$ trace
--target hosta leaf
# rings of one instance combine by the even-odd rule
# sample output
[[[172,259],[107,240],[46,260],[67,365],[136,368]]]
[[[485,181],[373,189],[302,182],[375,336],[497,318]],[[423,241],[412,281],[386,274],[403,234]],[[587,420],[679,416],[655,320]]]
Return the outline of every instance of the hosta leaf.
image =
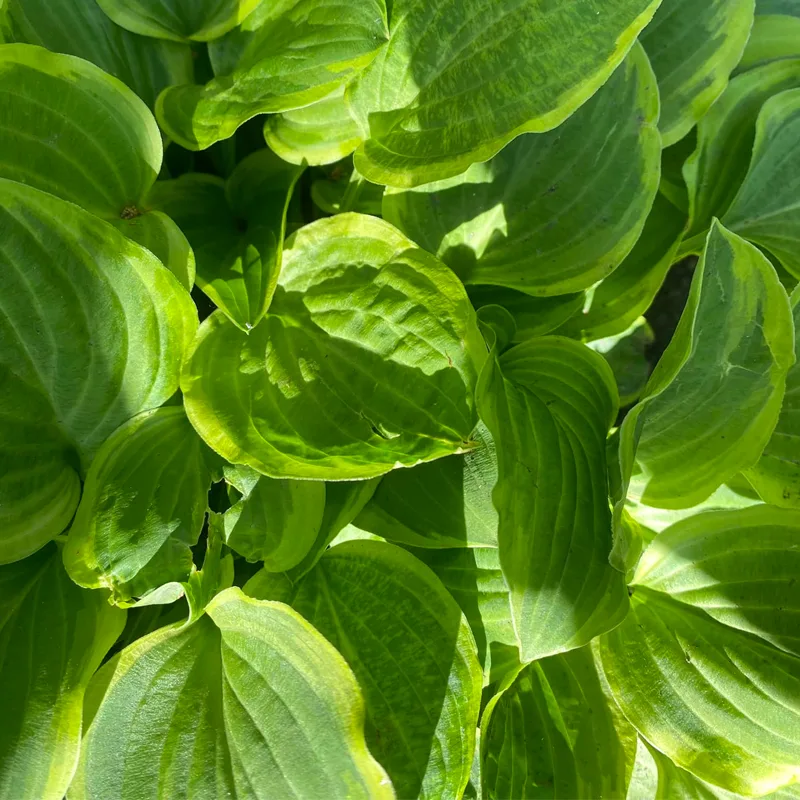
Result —
[[[510,798],[556,797],[586,799],[624,797],[626,789],[626,751],[615,726],[615,720],[595,665],[590,648],[585,647],[568,653],[556,655],[528,665],[489,702],[481,722],[481,742],[483,798],[487,800],[506,800]]]
[[[699,608],[724,625],[754,634],[782,650],[800,657],[800,628],[797,623],[800,612],[800,586],[795,578],[800,572],[800,514],[795,511],[761,505],[746,509],[708,512],[680,521],[657,536],[644,555],[638,567],[633,584],[667,594],[685,604]]]
[[[787,371],[794,361],[794,335],[788,298],[771,265],[757,249],[715,222],[708,236],[706,247],[695,273],[690,296],[673,339],[659,363],[647,387],[647,397],[623,423],[622,449],[635,448],[636,467],[629,487],[629,497],[655,507],[686,508],[705,500],[720,484],[757,461],[776,424],[783,397]]]
[[[193,247],[197,266],[196,280],[199,287],[238,327],[248,330],[256,325],[263,316],[272,298],[279,276],[287,207],[302,169],[284,163],[267,149],[252,154],[241,162],[226,183],[211,175],[191,173],[174,180],[158,181],[147,198],[148,207],[162,210],[177,222]]]
[[[742,72],[781,58],[800,58],[800,5],[792,12],[787,8],[785,12],[764,14],[761,10],[762,3],[757,2],[756,7],[757,12],[749,40],[738,66],[738,71]]]
[[[586,289],[617,267],[636,242],[657,190],[661,147],[657,130],[658,96],[655,80],[642,48],[636,46],[622,67],[597,94],[562,125],[548,134],[520,136],[489,162],[472,166],[460,176],[407,191],[389,190],[384,197],[383,214],[421,246],[440,257],[468,284],[492,284],[535,295],[560,295]]]
[[[675,259],[686,221],[686,215],[673,206],[660,192],[656,197],[642,233],[632,251],[617,269],[593,289],[590,301],[584,311],[571,317],[558,329],[558,333],[590,341],[619,334],[628,329],[651,305]]]
[[[225,539],[229,547],[252,561],[263,561],[267,569],[274,572],[286,571],[298,565],[309,552],[319,534],[325,508],[326,488],[324,483],[315,481],[277,480],[263,476],[245,467],[225,468],[225,478],[243,494],[242,498],[225,513]]]
[[[0,179],[0,375],[3,383],[0,405],[3,474],[0,478],[1,563],[27,556],[65,528],[77,505],[80,480],[100,444],[123,422],[143,410],[158,407],[174,393],[185,348],[196,330],[198,316],[190,298],[174,277],[150,253],[126,239],[111,226],[71,204],[18,183]]]
[[[470,436],[477,420],[472,397],[476,373],[486,354],[465,290],[449,270],[382,220],[348,213],[308,225],[288,240],[279,285],[268,314],[247,336],[217,312],[204,322],[184,370],[182,384],[188,416],[206,441],[230,462],[244,464],[272,477],[335,479],[364,478],[471,449]]]
[[[768,639],[797,647],[798,592],[795,565],[800,537],[796,512],[758,507],[734,512],[708,512],[679,524],[658,535],[645,554],[635,577],[630,614],[620,626],[602,638],[600,648],[604,672],[625,715],[649,742],[695,776],[728,790],[748,795],[764,795],[800,778],[800,709],[796,703],[800,688],[800,659],[768,643]]]
[[[366,737],[371,751],[387,770],[399,798],[459,798],[468,780],[473,757],[482,680],[473,637],[459,607],[432,572],[403,549],[382,542],[354,541],[331,548],[301,583],[289,588],[272,587],[257,576],[247,586],[248,591],[262,597],[278,589],[278,599],[288,602],[338,648],[354,672],[364,693],[367,712]]]
[[[704,115],[726,87],[729,76],[738,63],[748,39],[754,18],[755,0],[664,0],[650,23],[642,33],[641,40],[657,76],[661,101],[660,127],[664,146],[668,147],[682,138]]]
[[[161,211],[151,211],[128,219],[117,219],[113,224],[127,237],[151,251],[176,277],[184,288],[191,290],[196,278],[196,263],[194,253],[186,237],[174,221]]]
[[[70,800],[128,798],[221,796],[263,798],[281,797],[392,798],[390,782],[366,749],[363,732],[364,706],[357,683],[341,656],[312,627],[286,606],[250,599],[233,587],[216,596],[195,624],[165,627],[139,640],[124,650],[105,677],[109,686],[83,742],[80,766],[70,790]]]
[[[347,481],[325,482],[325,503],[323,516],[316,539],[306,555],[295,567],[286,572],[286,577],[293,583],[308,572],[317,562],[343,529],[349,526],[362,510],[373,494],[379,482],[379,477],[371,480],[361,481]]]
[[[395,0],[391,5],[391,42],[347,92],[366,140],[355,154],[356,168],[370,180],[394,186],[409,187],[458,175],[475,163],[486,161],[522,132],[544,132],[558,126],[596,92],[615,70],[659,5],[659,0],[620,0],[612,6],[599,0],[580,0],[567,4],[543,4],[535,0],[503,0],[490,4],[452,0]]]
[[[492,502],[492,491],[497,479],[497,463],[493,438],[484,425],[480,422],[473,436],[477,446],[467,454],[452,456],[406,470],[396,470],[385,475],[372,498],[355,521],[358,526],[390,541],[420,547],[496,546],[498,517]]]
[[[470,286],[468,293],[475,308],[479,310],[486,306],[499,305],[511,314],[515,324],[514,342],[518,343],[537,336],[542,336],[555,330],[581,311],[586,301],[586,294],[582,292],[546,297],[537,297],[505,287],[491,286]]]
[[[612,540],[604,441],[617,413],[618,397],[612,373],[601,357],[582,345],[558,336],[530,340],[487,362],[477,391],[481,416],[495,439],[498,458],[498,479],[493,498],[499,514],[500,561],[510,590],[513,618],[524,662],[579,647],[620,622],[627,609],[627,596],[623,575],[608,564]]]
[[[780,506],[800,508],[800,364],[795,363],[787,374],[785,395],[776,427],[757,464],[747,471],[747,478],[765,501]],[[795,290],[792,296],[793,314],[795,329],[795,353],[800,352],[800,290]]]
[[[650,374],[650,365],[646,357],[646,349],[654,340],[654,333],[644,318],[639,318],[629,329],[620,334],[590,342],[589,347],[602,355],[611,368],[617,385],[621,406],[627,406],[636,401],[644,389]]]
[[[348,159],[332,166],[326,179],[319,179],[314,181],[311,188],[311,195],[315,204],[326,213],[332,215],[349,212],[354,212],[378,216],[382,216],[382,206],[385,187],[368,182],[353,168]]]
[[[373,59],[377,50],[387,39],[384,0],[364,0],[358,3],[341,4],[338,0],[295,0],[281,3],[272,15],[248,38],[243,52],[236,61],[237,66],[232,75],[216,78],[205,86],[184,85],[169,88],[157,100],[157,117],[167,135],[184,147],[194,150],[204,149],[217,141],[228,138],[247,120],[259,114],[280,112],[301,108],[325,97],[349,80]]]
[[[88,62],[28,45],[8,45],[0,47],[0,114],[4,121],[0,134],[0,176],[24,183],[70,201],[101,217],[117,220],[127,210],[139,207],[143,196],[155,180],[161,166],[162,150],[158,127],[143,102],[123,85]]]
[[[104,12],[119,26],[141,35],[176,41],[192,40],[207,41],[221,36],[236,26],[260,4],[261,0],[187,0],[97,0]]]
[[[57,13],[51,0],[6,0],[12,40],[41,46],[53,51],[80,57],[91,62],[129,86],[152,108],[160,91],[167,85],[192,82],[193,68],[190,48],[186,46],[136,35],[114,24],[95,1],[77,0],[58,0]]]
[[[682,768],[677,766],[668,758],[651,747],[649,753],[657,770],[657,787],[649,797],[641,800],[688,800],[744,800],[744,795],[731,792],[701,780]],[[796,800],[800,795],[800,787],[796,784],[762,796],[771,800]],[[638,796],[629,796],[629,800],[640,800]]]
[[[0,682],[2,686],[3,724],[0,728],[0,796],[7,798],[35,798],[39,800],[62,800],[76,767],[81,739],[84,693],[92,675],[124,627],[125,613],[108,605],[102,593],[85,591],[73,584],[62,567],[60,549],[51,544],[32,557],[13,565],[0,567]]]
[[[519,667],[519,654],[516,637],[512,623],[508,589],[502,574],[497,547],[464,548],[452,549],[412,549],[413,554],[432,569],[459,605],[468,621],[477,645],[478,658],[484,669],[484,684],[488,685],[496,682],[511,670]]]
[[[800,209],[796,198],[800,187],[800,149],[797,144],[800,137],[800,88],[786,91],[772,97],[764,104],[757,120],[755,140],[750,168],[740,189],[723,220],[731,230],[765,248],[796,278],[800,276]]]
[[[690,224],[687,236],[700,236],[708,229],[714,216],[722,217],[731,205],[749,168],[758,115],[763,104],[775,93],[800,86],[800,59],[787,59],[762,66],[734,78],[720,98],[698,124],[698,148],[684,166],[684,175],[689,192],[690,210]],[[700,241],[698,251],[703,247]]]
[[[112,590],[116,601],[125,604],[166,583],[188,580],[193,563],[190,547],[196,544],[204,522],[209,488],[212,481],[211,454],[190,425],[181,406],[171,406],[139,414],[119,429],[99,449],[88,472],[81,501],[70,531],[63,559],[71,578],[80,585],[90,588],[106,587]]]
[[[265,139],[270,148],[284,160],[294,164],[323,165],[332,164],[351,154],[362,141],[359,129],[345,101],[343,85],[328,96],[306,107],[268,116],[264,128]]]

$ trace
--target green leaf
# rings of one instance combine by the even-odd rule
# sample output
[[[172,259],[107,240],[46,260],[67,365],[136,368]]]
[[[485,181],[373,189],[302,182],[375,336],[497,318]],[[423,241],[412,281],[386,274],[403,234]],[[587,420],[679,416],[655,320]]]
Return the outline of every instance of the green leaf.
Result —
[[[262,476],[246,467],[225,467],[226,480],[242,493],[242,498],[224,514],[225,540],[229,547],[251,561],[263,561],[266,569],[273,572],[282,572],[297,566],[308,554],[319,534],[325,508],[326,488],[324,483],[315,481],[278,480]]]
[[[89,588],[105,587],[112,591],[115,602],[125,604],[166,583],[188,580],[193,564],[190,547],[196,544],[205,520],[208,492],[212,481],[211,454],[190,425],[181,406],[171,406],[139,414],[111,435],[95,456],[87,475],[82,498],[70,531],[63,559],[71,578],[80,585]]]
[[[608,564],[612,538],[604,441],[617,414],[618,400],[613,375],[602,357],[582,345],[560,337],[546,337],[519,344],[498,358],[492,357],[482,372],[477,394],[481,416],[494,437],[498,458],[498,479],[493,498],[499,514],[500,559],[511,594],[511,606],[523,663],[579,647],[620,622],[627,610],[627,597],[623,575]]]
[[[213,176],[197,173],[189,173],[177,179],[157,182],[147,197],[147,206],[164,212],[177,222],[194,250],[197,266],[196,282],[199,288],[242,330],[250,330],[263,318],[274,293],[280,271],[288,205],[302,170],[284,162],[264,148],[242,160],[226,183]]]
[[[383,216],[429,252],[435,253],[467,283],[496,285],[537,296],[560,295],[584,290],[611,272],[623,261],[639,236],[657,190],[661,148],[657,128],[658,94],[654,76],[642,49],[637,45],[622,66],[597,94],[560,127],[548,134],[520,136],[488,163],[475,164],[458,177],[405,191],[389,189],[384,197]],[[425,170],[429,181],[434,172]]]
[[[790,17],[789,12],[764,15],[761,11],[762,3],[758,2],[756,8],[757,12],[749,40],[738,66],[738,71],[742,72],[782,58],[800,58],[800,7],[798,7],[795,15]]]
[[[615,719],[604,691],[590,648],[585,647],[568,653],[553,656],[527,666],[489,702],[481,722],[481,746],[483,797],[487,800],[506,800],[510,798],[559,797],[588,799],[625,797],[627,783],[626,749],[615,727]]]
[[[115,219],[141,206],[141,200],[154,181],[161,167],[162,149],[158,127],[143,102],[122,84],[88,62],[28,45],[7,45],[0,47],[0,116],[4,121],[0,134],[0,177],[24,183],[74,203],[103,218]]]
[[[152,108],[160,91],[166,86],[178,83],[190,83],[193,79],[193,68],[190,48],[186,46],[136,35],[114,24],[94,0],[59,0],[56,14],[52,0],[6,0],[12,40],[41,46],[55,52],[76,56],[88,60],[126,84]]]
[[[800,59],[787,59],[762,66],[736,77],[698,125],[698,148],[684,165],[684,175],[689,192],[690,212],[690,223],[687,237],[698,237],[709,229],[714,217],[722,217],[731,205],[748,171],[755,135],[757,118],[762,106],[772,95],[790,88],[800,87]]]
[[[185,235],[171,218],[159,211],[151,211],[128,219],[119,219],[113,223],[126,237],[148,249],[174,274],[183,287],[189,290],[193,287],[196,275],[196,263],[194,253]]]
[[[125,626],[125,613],[108,605],[102,593],[84,591],[71,582],[62,567],[60,549],[51,544],[32,557],[13,565],[0,567],[0,683],[3,688],[3,724],[0,728],[0,796],[7,798],[35,798],[39,800],[62,800],[76,768],[81,738],[84,693],[90,678]]]
[[[385,187],[368,182],[353,167],[349,159],[333,165],[327,178],[315,180],[311,188],[311,195],[314,202],[324,213],[333,215],[348,212],[353,212],[381,216]]]
[[[501,570],[497,547],[462,548],[453,549],[412,549],[413,554],[429,567],[442,582],[461,608],[469,624],[476,642],[478,657],[484,671],[484,686],[494,684],[513,669],[519,669],[519,651],[512,621],[508,589]]]
[[[800,365],[796,361],[787,374],[785,395],[776,427],[759,460],[745,475],[766,503],[800,509]],[[793,315],[795,331],[795,353],[800,352],[800,291],[796,290],[792,295]]]
[[[466,454],[452,456],[404,470],[396,470],[384,476],[371,500],[355,520],[359,527],[390,541],[417,547],[447,548],[452,547],[497,546],[498,515],[492,503],[492,491],[497,479],[497,463],[494,442],[486,427],[480,422],[472,435],[477,447]]]
[[[794,334],[788,298],[769,262],[756,248],[715,222],[710,232],[703,256],[695,271],[690,296],[674,337],[650,379],[646,398],[623,423],[621,447],[629,453],[622,459],[626,464],[635,451],[636,464],[627,495],[646,504],[666,508],[688,508],[706,499],[715,489],[738,472],[757,463],[776,423],[783,398],[787,372],[794,362]]]
[[[139,640],[123,651],[107,679],[108,689],[84,739],[79,768],[70,790],[70,800],[219,796],[265,798],[271,797],[392,798],[390,782],[366,749],[363,732],[364,705],[359,688],[341,656],[312,627],[286,606],[250,599],[233,587],[215,596],[200,619],[192,625],[166,627]]]
[[[473,757],[482,681],[473,638],[462,612],[434,574],[410,554],[394,545],[373,541],[353,541],[331,548],[301,583],[291,587],[275,586],[278,596],[302,614],[340,651],[353,670],[365,695],[367,719],[366,733],[368,745],[389,774],[399,798],[459,798],[469,778]]]
[[[710,495],[707,499],[696,505],[689,508],[679,509],[662,509],[648,506],[644,504],[628,501],[625,506],[626,510],[636,522],[647,528],[655,534],[680,521],[708,511],[746,508],[763,503],[753,491],[753,498],[736,487],[723,484]]]
[[[651,305],[676,257],[686,221],[686,215],[673,206],[660,192],[656,197],[642,233],[632,251],[617,269],[594,288],[590,295],[590,301],[582,314],[574,314],[556,331],[561,334],[590,341],[620,334],[629,328]]]
[[[118,25],[130,31],[146,36],[182,42],[186,40],[207,41],[220,37],[240,23],[260,4],[261,0],[177,0],[96,0],[104,12]]]
[[[643,31],[640,39],[649,57],[658,80],[661,103],[660,127],[664,147],[668,147],[683,138],[705,114],[725,89],[730,74],[738,63],[747,42],[754,19],[755,0],[663,0],[651,23]]]
[[[347,480],[377,476],[394,469],[469,450],[476,419],[473,397],[476,375],[486,352],[464,289],[449,270],[382,220],[348,213],[308,225],[288,240],[279,285],[268,315],[247,335],[216,312],[203,323],[184,369],[182,384],[188,416],[207,443],[232,463],[244,464],[272,477]]]
[[[599,89],[619,65],[659,5],[660,0],[619,0],[611,6],[601,0],[581,0],[563,5],[545,7],[537,0],[499,0],[488,5],[472,0],[392,0],[390,28],[391,42],[348,90],[351,105],[366,140],[355,153],[356,168],[371,181],[401,187],[410,187],[458,175],[475,163],[489,160],[520,133],[548,131],[560,125]]]
[[[0,381],[0,437],[4,469],[0,482],[0,562],[14,561],[35,551],[65,528],[78,503],[80,481],[99,446],[121,424],[139,412],[160,406],[176,391],[183,354],[197,327],[197,314],[188,294],[152,254],[126,239],[111,226],[71,204],[18,183],[0,179]]]
[[[654,333],[644,318],[639,318],[629,329],[620,334],[591,342],[588,347],[602,355],[612,369],[618,389],[621,407],[627,406],[635,402],[643,391],[650,375],[650,365],[646,356],[646,349],[654,340]]]
[[[741,511],[704,513],[674,526],[657,537],[644,556],[635,577],[630,614],[620,626],[600,639],[603,669],[623,712],[645,738],[678,765],[705,781],[744,795],[764,795],[800,778],[800,710],[796,704],[800,685],[800,659],[769,644],[770,640],[796,649],[800,591],[796,582],[799,538],[797,512],[758,507]]]
[[[723,221],[731,230],[766,249],[796,278],[800,277],[800,214],[797,197],[800,186],[800,149],[796,146],[800,135],[800,88],[782,92],[770,98],[763,106],[757,120],[755,140],[750,168]]]
[[[546,297],[537,297],[511,289],[495,286],[471,286],[468,291],[471,301],[478,311],[487,306],[500,306],[510,313],[515,323],[516,329],[513,339],[515,343],[546,334],[555,330],[581,311],[586,300],[586,296],[584,292]]]
[[[351,154],[362,141],[359,129],[345,101],[345,86],[343,85],[328,96],[306,107],[268,116],[264,126],[264,134],[268,146],[285,161],[295,164],[322,165],[332,164]]]
[[[667,594],[684,604],[701,609],[723,625],[753,634],[784,651],[800,657],[800,629],[796,623],[800,612],[800,588],[796,579],[800,566],[800,512],[760,505],[751,508],[728,511],[710,511],[678,522],[656,537],[642,558],[632,584]]]
[[[205,86],[186,85],[170,87],[158,99],[156,111],[160,124],[168,136],[182,146],[192,150],[205,149],[215,142],[228,138],[247,120],[259,114],[281,112],[301,108],[324,98],[349,80],[370,62],[387,37],[384,0],[370,0],[342,5],[338,0],[295,0],[279,4],[272,15],[249,37],[231,75],[214,79]]]

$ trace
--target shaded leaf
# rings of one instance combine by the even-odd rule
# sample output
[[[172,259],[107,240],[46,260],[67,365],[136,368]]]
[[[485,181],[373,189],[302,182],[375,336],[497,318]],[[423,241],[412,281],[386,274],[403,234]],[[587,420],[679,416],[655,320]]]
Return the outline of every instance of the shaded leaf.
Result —
[[[0,405],[3,474],[0,478],[0,517],[3,529],[0,562],[12,561],[30,554],[65,528],[77,506],[80,481],[99,446],[122,423],[141,411],[160,406],[175,392],[184,351],[198,325],[196,311],[188,294],[152,254],[126,239],[111,226],[71,204],[18,183],[0,179],[0,380],[3,384]]]
[[[583,648],[544,659],[527,666],[489,702],[481,722],[481,739],[483,796],[488,800],[504,800],[508,798],[553,797],[597,799],[623,797],[626,789],[626,751],[615,726],[615,720],[596,668],[590,648]]]
[[[166,86],[179,83],[189,83],[194,79],[191,52],[187,46],[136,35],[114,24],[94,0],[59,0],[56,14],[51,0],[6,0],[8,20],[10,27],[10,40],[42,46],[52,51],[80,57],[93,63],[131,88],[152,108],[160,91]]]
[[[403,549],[377,541],[353,541],[331,548],[302,582],[292,587],[271,583],[261,572],[245,587],[249,593],[287,601],[340,650],[355,674],[364,693],[367,712],[366,736],[370,748],[389,774],[399,798],[459,798],[469,778],[473,757],[482,681],[473,637],[457,604],[429,569]]]
[[[2,686],[3,724],[0,728],[0,795],[9,798],[36,798],[40,800],[62,800],[76,768],[81,739],[84,693],[92,675],[125,626],[125,613],[108,605],[102,593],[84,591],[71,582],[62,566],[60,549],[51,544],[32,557],[13,565],[0,567],[0,682]]]
[[[519,344],[498,358],[491,358],[482,373],[477,394],[481,416],[495,439],[498,457],[498,479],[493,498],[499,514],[499,556],[511,594],[512,611],[523,663],[578,647],[617,624],[626,613],[627,599],[623,575],[608,564],[612,540],[604,441],[617,414],[618,398],[613,376],[603,358],[582,345],[560,337],[546,337]]]
[[[391,541],[412,546],[440,548],[474,546],[496,546],[498,517],[492,502],[492,492],[497,479],[497,464],[494,441],[486,427],[480,422],[472,436],[477,446],[467,454],[451,456],[405,470],[396,470],[384,476],[371,499],[355,521],[358,526]]]
[[[800,137],[800,88],[782,92],[772,97],[764,104],[758,117],[752,157],[749,170],[723,221],[731,230],[769,251],[796,278],[800,277],[800,212],[797,201],[800,184],[800,149],[797,142]]]
[[[278,480],[262,476],[246,467],[225,467],[226,480],[242,492],[242,498],[224,514],[225,540],[229,547],[251,561],[263,561],[266,569],[275,572],[288,570],[296,566],[307,556],[319,533],[325,508],[326,488],[324,483],[314,481]]]
[[[189,39],[206,41],[219,37],[236,26],[251,13],[262,0],[173,0],[97,0],[104,12],[119,26],[140,35],[181,42]]]
[[[212,480],[211,454],[190,425],[181,405],[146,412],[135,417],[112,434],[99,450],[88,471],[81,501],[71,528],[63,559],[71,578],[84,588],[110,588],[117,603],[127,604],[166,583],[188,580],[193,566],[191,547],[196,544],[205,520],[208,493]]]
[[[796,508],[800,507],[800,364],[795,363],[787,374],[785,395],[776,427],[759,460],[747,473],[747,478],[766,502],[776,505]],[[795,353],[800,352],[800,291],[796,290],[792,295],[793,315],[795,331]]]
[[[638,238],[658,187],[660,144],[657,128],[658,95],[654,77],[641,48],[636,46],[626,61],[599,92],[562,125],[548,134],[520,136],[489,162],[474,165],[458,177],[405,191],[389,189],[384,197],[382,214],[421,246],[440,257],[468,284],[496,285],[539,296],[563,295],[588,288],[620,265]]]

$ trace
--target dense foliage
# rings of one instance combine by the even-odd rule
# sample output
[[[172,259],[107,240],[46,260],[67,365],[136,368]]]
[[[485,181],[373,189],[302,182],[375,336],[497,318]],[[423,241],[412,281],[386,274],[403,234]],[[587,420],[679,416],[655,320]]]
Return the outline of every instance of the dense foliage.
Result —
[[[616,798],[800,798],[800,366],[795,365],[800,324],[800,59],[800,1],[789,0],[0,0],[0,800],[246,800]],[[697,261],[675,334],[650,374],[650,311],[672,265]]]

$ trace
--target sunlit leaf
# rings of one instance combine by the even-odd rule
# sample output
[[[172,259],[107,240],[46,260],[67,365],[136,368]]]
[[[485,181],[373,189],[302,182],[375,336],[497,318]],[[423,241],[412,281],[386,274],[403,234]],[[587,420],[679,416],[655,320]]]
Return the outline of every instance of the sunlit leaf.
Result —
[[[271,797],[392,798],[390,781],[366,749],[363,731],[364,705],[357,683],[341,656],[311,626],[285,605],[254,600],[233,587],[214,597],[201,618],[189,626],[167,626],[131,644],[102,678],[107,682],[106,693],[84,738],[79,768],[70,790],[70,800],[168,796],[172,797],[219,796],[266,798]]]
[[[800,659],[769,642],[796,650],[800,588],[796,579],[800,537],[796,512],[762,506],[740,511],[704,513],[674,526],[658,536],[646,552],[635,577],[630,613],[621,625],[600,639],[604,672],[625,715],[649,742],[695,776],[728,790],[747,795],[763,795],[797,781],[800,776],[800,710],[796,704],[800,683]]]
[[[287,242],[279,285],[268,315],[247,336],[217,312],[202,324],[181,380],[188,416],[208,444],[232,463],[242,463],[272,477],[338,479],[366,478],[472,448],[470,437],[477,420],[472,393],[485,348],[464,288],[446,267],[413,244],[382,220],[348,213],[306,226]]]
[[[278,4],[274,11],[247,40],[243,51],[235,60],[236,68],[231,75],[214,79],[205,86],[187,85],[171,87],[158,97],[157,116],[167,135],[184,147],[194,150],[205,149],[215,142],[229,137],[247,120],[259,114],[281,112],[304,107],[325,97],[349,80],[369,63],[386,39],[384,0],[366,0],[342,5],[338,0],[295,0]]]
[[[625,464],[634,452],[636,464],[627,495],[648,505],[667,508],[686,508],[701,502],[733,475],[757,462],[775,426],[783,398],[787,372],[794,361],[794,334],[788,298],[768,260],[754,247],[716,223],[710,231],[703,256],[696,269],[689,300],[672,341],[659,362],[646,390],[646,398],[625,420],[621,433]]]
[[[754,18],[755,0],[664,0],[650,23],[643,32],[640,40],[645,48],[657,77],[661,102],[660,128],[664,146],[668,147],[682,138],[704,115],[726,87],[729,76],[738,63],[748,39]]]
[[[659,0],[618,0],[612,6],[601,0],[579,0],[566,4],[544,6],[537,0],[500,0],[489,5],[470,0],[392,0],[390,20],[391,42],[348,90],[352,107],[366,140],[355,153],[356,168],[371,181],[405,188],[460,174],[474,163],[486,161],[522,132],[545,132],[558,126],[594,94],[618,66],[659,5]]]

